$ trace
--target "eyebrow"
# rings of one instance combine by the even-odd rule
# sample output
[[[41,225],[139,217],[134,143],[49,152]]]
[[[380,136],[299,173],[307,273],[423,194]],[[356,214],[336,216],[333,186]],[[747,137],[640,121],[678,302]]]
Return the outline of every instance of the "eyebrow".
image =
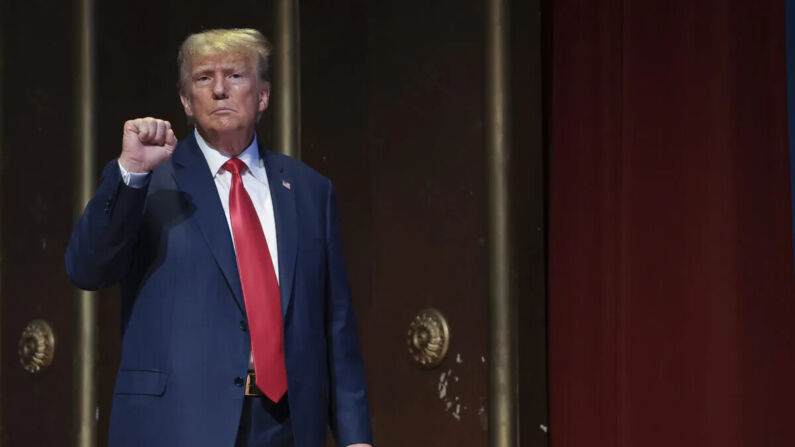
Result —
[[[199,66],[192,70],[191,75],[193,77],[202,75],[207,74],[211,74],[215,72],[215,66],[211,66]],[[249,70],[243,67],[237,67],[229,65],[227,66],[221,66],[220,69],[223,73],[227,71],[232,72],[249,73]]]
[[[214,71],[211,67],[197,67],[196,69],[192,71],[191,75],[194,76],[210,73]]]

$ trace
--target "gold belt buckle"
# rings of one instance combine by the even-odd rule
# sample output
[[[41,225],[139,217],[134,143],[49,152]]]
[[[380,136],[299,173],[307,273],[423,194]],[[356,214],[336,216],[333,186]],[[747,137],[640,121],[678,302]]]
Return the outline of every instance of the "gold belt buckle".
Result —
[[[254,373],[248,373],[247,376],[245,390],[245,396],[263,396],[263,392],[256,386],[255,375]]]

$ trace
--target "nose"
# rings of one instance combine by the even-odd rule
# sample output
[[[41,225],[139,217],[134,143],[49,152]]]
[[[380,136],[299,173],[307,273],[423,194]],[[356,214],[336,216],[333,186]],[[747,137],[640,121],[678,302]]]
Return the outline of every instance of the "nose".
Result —
[[[214,99],[225,99],[227,96],[227,89],[225,83],[225,78],[222,76],[217,76],[213,82],[212,90]]]

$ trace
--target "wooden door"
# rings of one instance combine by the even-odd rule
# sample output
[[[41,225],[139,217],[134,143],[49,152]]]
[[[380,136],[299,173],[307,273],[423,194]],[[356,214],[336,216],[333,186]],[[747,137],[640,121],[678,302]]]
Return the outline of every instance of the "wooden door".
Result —
[[[484,446],[488,445],[487,344],[487,304],[483,146],[483,25],[481,2],[430,1],[386,1],[372,2],[305,2],[302,11],[302,159],[333,179],[338,190],[343,231],[367,371],[375,440],[379,446]],[[436,308],[447,320],[450,330],[450,349],[438,367],[430,369],[418,365],[408,353],[407,331],[416,314],[425,308]]]
[[[70,437],[72,389],[73,290],[64,273],[63,256],[72,221],[73,161],[74,123],[71,118],[74,109],[72,52],[68,42],[60,42],[52,36],[72,37],[72,21],[62,19],[73,15],[72,2],[20,2],[4,1],[1,6],[2,47],[0,54],[2,69],[0,89],[2,124],[0,175],[0,322],[3,337],[0,346],[1,444],[5,447],[44,445],[68,445]],[[38,363],[50,357],[39,351],[53,347],[50,341],[54,341],[54,349],[49,366]],[[31,372],[23,368],[20,353]]]

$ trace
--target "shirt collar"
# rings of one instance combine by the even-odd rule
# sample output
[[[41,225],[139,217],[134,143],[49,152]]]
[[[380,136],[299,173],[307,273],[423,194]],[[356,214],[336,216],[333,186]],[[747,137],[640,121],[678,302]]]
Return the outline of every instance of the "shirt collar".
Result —
[[[267,184],[267,177],[263,162],[259,156],[259,151],[256,134],[255,134],[251,144],[237,157],[246,164],[249,170],[254,177],[261,182]],[[231,158],[225,155],[213,148],[202,138],[197,129],[194,129],[195,138],[199,147],[207,162],[212,175],[215,177],[220,171],[223,165]]]

